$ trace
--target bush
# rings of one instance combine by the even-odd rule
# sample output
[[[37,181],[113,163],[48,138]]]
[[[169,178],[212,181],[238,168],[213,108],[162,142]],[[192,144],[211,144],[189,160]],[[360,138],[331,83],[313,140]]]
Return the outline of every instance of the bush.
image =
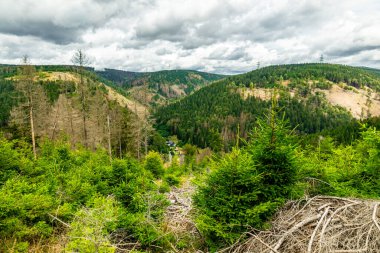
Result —
[[[90,253],[94,252],[105,253],[111,253],[115,252],[116,248],[111,242],[110,233],[116,229],[120,211],[117,202],[111,197],[95,197],[88,205],[88,207],[83,207],[76,213],[73,221],[70,225],[69,237],[69,241],[67,245],[66,250],[70,252],[86,252]]]
[[[69,250],[84,252],[95,252],[94,248],[98,247],[98,252],[113,252],[114,248],[110,246],[114,243],[108,235],[115,230],[128,230],[128,239],[133,243],[139,241],[143,248],[149,248],[149,243],[156,244],[164,244],[166,239],[160,225],[164,211],[168,203],[165,197],[159,193],[152,174],[144,168],[142,164],[131,158],[120,159],[114,159],[111,166],[106,150],[100,150],[93,152],[85,149],[71,150],[68,143],[56,144],[49,142],[42,144],[38,158],[34,160],[30,148],[24,148],[22,143],[14,143],[0,138],[0,202],[0,252],[4,251],[16,241],[17,247],[42,240],[47,241],[54,235],[66,230],[63,224],[56,219],[52,219],[52,215],[66,223],[71,223]],[[163,171],[162,160],[154,159],[148,160],[147,165],[158,164]],[[153,160],[159,163],[149,163]],[[100,238],[100,243],[95,242]]]
[[[157,178],[161,178],[163,175],[165,171],[164,172],[163,162],[159,153],[154,151],[150,151],[145,158],[145,163],[144,161],[145,167],[145,169],[149,171]]]
[[[164,178],[165,181],[171,186],[178,186],[180,182],[180,179],[174,175],[168,174],[170,175],[166,175]]]

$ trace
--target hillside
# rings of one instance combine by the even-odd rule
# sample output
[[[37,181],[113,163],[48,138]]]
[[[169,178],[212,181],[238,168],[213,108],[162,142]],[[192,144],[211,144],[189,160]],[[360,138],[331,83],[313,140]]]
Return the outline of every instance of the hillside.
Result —
[[[350,142],[358,129],[358,120],[380,115],[380,78],[371,71],[356,67],[328,64],[301,64],[297,65],[289,65],[271,66],[240,75],[232,76],[214,83],[175,103],[159,109],[156,114],[157,120],[157,127],[163,132],[175,134],[182,140],[203,147],[209,146],[215,150],[226,149],[234,145],[238,127],[241,137],[248,138],[248,132],[252,129],[257,118],[263,115],[271,105],[271,98],[274,90],[276,90],[278,101],[278,108],[282,109],[291,126],[301,133],[311,134],[329,131],[331,136],[338,131],[340,140]]]
[[[141,129],[134,126],[144,119],[146,110],[144,106],[127,98],[111,87],[107,86],[99,80],[97,76],[87,70],[83,70],[82,79],[80,70],[72,66],[37,66],[31,75],[31,81],[28,88],[25,83],[25,76],[20,74],[20,66],[1,66],[0,71],[0,128],[15,138],[24,136],[30,139],[30,113],[27,108],[33,107],[34,127],[36,139],[40,142],[44,139],[56,140],[66,137],[70,140],[73,146],[80,143],[94,150],[99,146],[108,147],[108,142],[111,141],[111,146],[115,153],[120,154],[127,152],[136,155],[138,142],[136,137]]]
[[[164,104],[169,99],[177,98],[185,96],[211,82],[224,78],[226,76],[190,70],[166,70],[154,72],[133,72],[109,69],[105,69],[104,71],[96,71],[97,74],[103,78],[108,80],[114,83],[128,92],[132,97],[145,104]]]

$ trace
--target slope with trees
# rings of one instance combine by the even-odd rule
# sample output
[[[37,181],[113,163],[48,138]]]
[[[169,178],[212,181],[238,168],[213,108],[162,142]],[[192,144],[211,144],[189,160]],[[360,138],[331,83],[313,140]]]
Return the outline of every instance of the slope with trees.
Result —
[[[28,66],[5,66],[1,68],[3,74],[0,78],[1,86],[1,99],[5,102],[1,104],[1,129],[15,138],[25,137],[32,142],[40,142],[46,138],[53,140],[69,137],[73,145],[81,144],[95,150],[98,146],[111,147],[113,153],[119,156],[128,153],[136,156],[136,146],[144,144],[136,141],[137,131],[136,125],[140,121],[135,114],[113,96],[111,96],[109,91],[94,73],[84,69],[84,62],[79,63],[79,68],[72,66],[29,66],[36,70],[30,74],[28,86],[24,85],[27,81],[22,71]],[[33,107],[29,106],[29,102],[32,95],[33,101]],[[33,108],[27,114],[25,110],[29,108]],[[33,115],[33,128],[30,123]],[[29,134],[34,131],[34,136]],[[114,94],[118,92],[112,90]]]
[[[154,72],[133,72],[108,69],[103,70],[105,71],[95,71],[99,76],[114,83],[129,93],[134,98],[147,105],[159,105],[167,103],[167,99],[173,99],[185,96],[214,81],[224,78],[226,76],[191,70],[166,70]]]
[[[349,111],[342,107],[333,105],[326,94],[333,87],[343,87],[342,91],[353,89],[352,94],[362,92],[376,94],[380,86],[380,80],[377,76],[362,69],[347,66],[327,64],[302,64],[298,65],[290,65],[272,66],[256,70],[245,74],[229,77],[212,84],[177,102],[161,108],[156,113],[157,127],[161,132],[175,134],[184,141],[195,144],[201,147],[211,147],[215,150],[223,149],[228,150],[234,143],[239,130],[240,137],[248,138],[248,132],[253,128],[257,117],[262,115],[265,109],[269,108],[271,93],[276,92],[279,99],[278,103],[280,107],[284,108],[285,116],[290,122],[291,127],[304,134],[315,134],[323,132],[334,132],[339,140],[349,142],[358,135],[358,122]],[[373,97],[369,99],[369,107],[371,102],[378,103],[378,97]],[[341,127],[341,134],[334,130]]]

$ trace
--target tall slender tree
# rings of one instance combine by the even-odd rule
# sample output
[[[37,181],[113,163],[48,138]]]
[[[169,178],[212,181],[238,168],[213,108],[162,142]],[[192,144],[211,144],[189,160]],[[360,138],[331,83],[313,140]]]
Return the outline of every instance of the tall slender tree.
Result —
[[[79,73],[80,77],[80,94],[81,106],[83,125],[83,133],[84,143],[85,147],[88,147],[88,132],[86,123],[87,119],[87,101],[85,92],[84,75],[84,67],[90,62],[88,56],[80,49],[73,54],[72,61],[74,65],[78,66]]]
[[[35,159],[37,158],[36,145],[34,121],[34,89],[33,84],[35,73],[36,72],[35,67],[30,64],[29,56],[25,55],[22,60],[22,65],[20,68],[20,77],[17,84],[18,88],[26,99],[26,103],[25,107],[26,107],[28,111],[28,115],[30,131],[32,143],[33,153]]]

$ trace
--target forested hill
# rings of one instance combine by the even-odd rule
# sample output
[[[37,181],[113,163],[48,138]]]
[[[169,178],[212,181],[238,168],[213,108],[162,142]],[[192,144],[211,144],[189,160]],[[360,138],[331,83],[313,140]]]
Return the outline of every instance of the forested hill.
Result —
[[[109,82],[107,87],[98,76],[88,68],[81,69],[74,66],[40,66],[24,65],[20,66],[2,65],[0,69],[0,131],[6,133],[9,138],[19,138],[24,137],[29,140],[31,136],[31,114],[33,114],[34,130],[37,146],[42,143],[44,139],[57,140],[67,137],[73,145],[81,144],[93,150],[100,146],[112,148],[112,152],[119,155],[128,152],[135,156],[139,146],[135,143],[140,143],[136,139],[142,127],[138,113],[145,110],[141,105],[130,100],[109,86],[115,86]],[[26,68],[28,72],[24,73]]]
[[[375,116],[379,116],[380,108],[379,92],[380,88],[380,78],[375,74],[362,68],[329,64],[300,64],[298,65],[283,65],[267,67],[244,74],[229,77],[212,84],[177,102],[161,108],[156,112],[157,126],[164,133],[176,134],[182,140],[203,147],[209,146],[216,150],[229,147],[235,143],[238,127],[241,136],[247,138],[249,132],[253,127],[257,117],[263,115],[271,105],[271,95],[275,87],[278,94],[278,108],[281,108],[292,126],[302,133],[313,134],[328,131],[331,136],[339,132],[336,137],[343,141],[350,142],[357,132],[359,120]]]
[[[292,84],[296,85],[299,82],[310,80],[319,82],[329,81],[335,83],[343,82],[351,86],[358,88],[358,87],[367,86],[380,91],[380,81],[379,76],[380,70],[368,68],[356,67],[333,64],[309,63],[311,64],[300,64],[280,65],[276,65],[263,68],[243,74],[230,77],[225,81],[244,85],[248,87],[252,83],[257,87],[272,87],[276,84],[281,84],[282,81],[287,80]]]
[[[103,71],[96,71],[97,74],[106,79],[113,82],[130,93],[133,96],[142,102],[142,100],[149,100],[145,103],[164,103],[169,98],[178,98],[187,95],[211,82],[224,78],[226,76],[190,70],[166,70],[154,72],[133,72],[110,69],[106,69]],[[144,96],[148,95],[148,97],[140,98],[142,96],[138,93],[144,93]]]

